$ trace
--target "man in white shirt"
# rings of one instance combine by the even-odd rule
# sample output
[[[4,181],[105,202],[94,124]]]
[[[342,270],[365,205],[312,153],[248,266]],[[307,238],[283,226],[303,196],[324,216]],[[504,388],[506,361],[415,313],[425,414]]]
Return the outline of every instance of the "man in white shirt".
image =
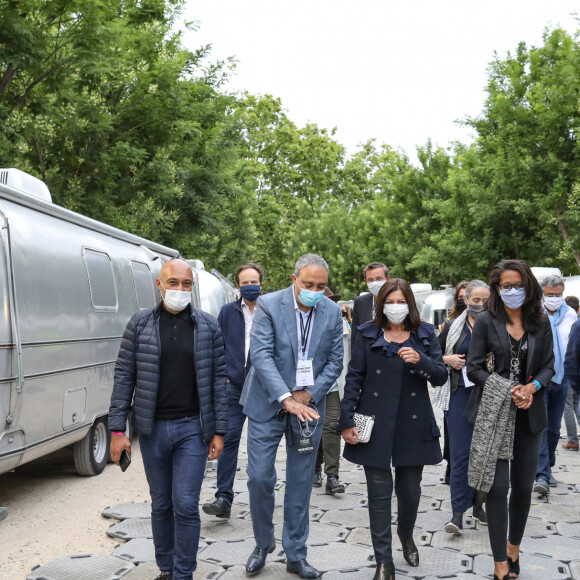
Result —
[[[544,393],[548,422],[548,426],[544,429],[543,438],[536,478],[533,491],[541,495],[546,495],[550,493],[550,486],[555,486],[558,482],[552,477],[551,469],[555,464],[555,452],[559,438],[562,419],[569,384],[564,375],[564,361],[570,333],[572,326],[577,319],[576,313],[563,300],[564,280],[559,276],[549,276],[542,281],[544,309],[548,315],[551,323],[553,336],[555,361],[554,366],[555,373]]]
[[[221,518],[229,518],[234,495],[233,487],[237,466],[239,445],[246,416],[239,401],[245,379],[251,367],[250,349],[250,335],[257,301],[263,286],[263,270],[258,264],[250,263],[239,267],[235,276],[241,298],[223,306],[218,317],[224,339],[224,345],[228,377],[227,383],[229,400],[229,409],[228,430],[224,440],[224,449],[218,461],[216,500],[203,504],[202,508],[205,513]]]

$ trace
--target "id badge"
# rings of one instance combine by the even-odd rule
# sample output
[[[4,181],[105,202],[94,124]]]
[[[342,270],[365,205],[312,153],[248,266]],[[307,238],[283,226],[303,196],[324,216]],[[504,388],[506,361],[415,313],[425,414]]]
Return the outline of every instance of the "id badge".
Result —
[[[309,387],[314,386],[313,363],[312,359],[303,360],[299,359],[298,362],[296,372],[296,387]]]
[[[312,435],[306,435],[302,433],[299,437],[298,444],[298,452],[301,454],[307,454],[312,453],[314,449],[312,441]]]

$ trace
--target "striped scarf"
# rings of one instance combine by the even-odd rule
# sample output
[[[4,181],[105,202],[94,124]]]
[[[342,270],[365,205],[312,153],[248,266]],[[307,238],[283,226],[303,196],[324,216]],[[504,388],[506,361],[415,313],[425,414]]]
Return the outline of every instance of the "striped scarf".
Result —
[[[446,341],[445,351],[444,356],[449,356],[453,354],[453,350],[461,335],[467,316],[467,309],[460,316],[453,320],[450,326]],[[449,409],[450,394],[451,388],[451,367],[447,365],[448,377],[444,385],[436,388],[433,400],[433,405],[445,411]]]

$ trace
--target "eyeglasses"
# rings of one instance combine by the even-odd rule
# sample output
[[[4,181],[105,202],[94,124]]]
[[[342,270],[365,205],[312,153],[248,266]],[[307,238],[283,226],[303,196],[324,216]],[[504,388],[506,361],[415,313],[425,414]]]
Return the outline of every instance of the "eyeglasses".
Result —
[[[502,290],[504,290],[508,291],[512,289],[516,289],[518,290],[524,288],[524,283],[520,281],[512,284],[506,282],[499,285]]]

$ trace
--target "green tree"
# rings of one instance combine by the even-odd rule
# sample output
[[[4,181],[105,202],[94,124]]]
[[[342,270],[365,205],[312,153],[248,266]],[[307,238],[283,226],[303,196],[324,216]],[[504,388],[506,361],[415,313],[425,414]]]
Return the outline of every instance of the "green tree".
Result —
[[[544,32],[544,46],[527,48],[522,42],[513,56],[509,55],[504,59],[497,58],[491,63],[485,108],[481,117],[467,121],[478,133],[479,166],[473,168],[473,173],[484,187],[484,195],[479,199],[477,213],[501,222],[501,228],[496,227],[491,231],[498,232],[502,240],[497,245],[503,256],[521,257],[537,264],[556,265],[568,270],[575,264],[580,265],[580,208],[578,193],[580,158],[578,145],[580,77],[580,46],[577,35],[570,35],[560,28]]]
[[[155,240],[179,247],[184,254],[231,263],[238,257],[231,243],[245,233],[233,227],[237,200],[244,195],[237,182],[241,129],[231,113],[235,99],[221,89],[229,70],[229,63],[208,63],[208,46],[193,52],[184,49],[175,28],[183,0],[21,0],[4,2],[0,14],[0,28],[3,32],[0,54],[0,165],[15,166],[41,177],[50,186],[56,203]]]

